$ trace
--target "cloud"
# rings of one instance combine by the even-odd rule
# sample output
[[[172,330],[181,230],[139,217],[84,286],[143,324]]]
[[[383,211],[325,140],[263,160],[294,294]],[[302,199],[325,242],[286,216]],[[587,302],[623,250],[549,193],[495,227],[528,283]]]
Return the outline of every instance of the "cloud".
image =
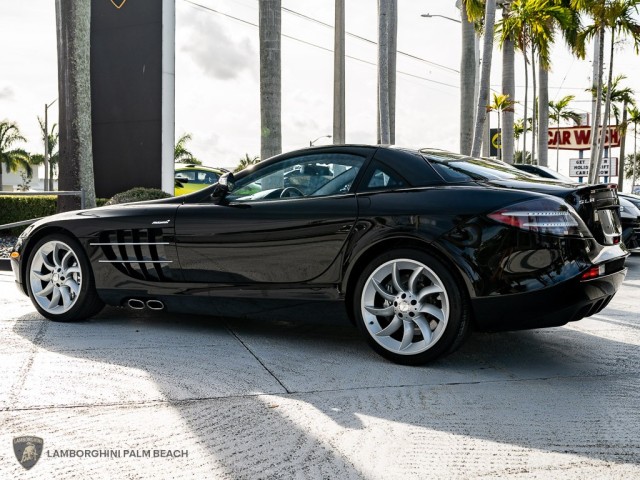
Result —
[[[236,79],[244,70],[253,71],[258,63],[258,55],[251,42],[250,38],[246,37],[238,40],[231,38],[226,32],[224,27],[212,17],[201,12],[196,11],[184,17],[184,24],[188,32],[184,39],[180,49],[190,55],[195,63],[203,70],[205,74],[216,79],[225,80]]]
[[[14,97],[14,90],[10,87],[6,86],[1,88],[0,89],[0,100],[12,100]]]

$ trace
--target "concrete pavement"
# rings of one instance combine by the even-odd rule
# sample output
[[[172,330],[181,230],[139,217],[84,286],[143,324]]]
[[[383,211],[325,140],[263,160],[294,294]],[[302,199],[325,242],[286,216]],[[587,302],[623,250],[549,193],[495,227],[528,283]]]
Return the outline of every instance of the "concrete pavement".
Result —
[[[45,321],[15,288],[10,273],[0,272],[0,450],[0,478],[231,478],[564,478],[640,478],[640,256],[628,259],[629,273],[621,291],[601,314],[561,328],[497,334],[475,334],[460,351],[432,365],[416,368],[393,365],[374,354],[335,304],[258,312],[250,318],[215,318],[168,314],[139,314],[108,308],[91,321],[69,324]],[[32,470],[24,470],[13,455],[13,437],[34,435],[44,439],[44,453]]]

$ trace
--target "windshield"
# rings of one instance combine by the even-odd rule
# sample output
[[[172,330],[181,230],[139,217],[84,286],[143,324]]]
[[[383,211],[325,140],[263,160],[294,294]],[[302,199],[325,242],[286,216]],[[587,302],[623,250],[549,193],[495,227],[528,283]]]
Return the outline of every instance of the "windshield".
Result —
[[[448,182],[469,182],[479,180],[487,180],[504,179],[530,181],[539,179],[540,178],[517,169],[502,161],[483,158],[476,158],[445,152],[435,152],[428,150],[422,150],[421,152],[439,174]]]

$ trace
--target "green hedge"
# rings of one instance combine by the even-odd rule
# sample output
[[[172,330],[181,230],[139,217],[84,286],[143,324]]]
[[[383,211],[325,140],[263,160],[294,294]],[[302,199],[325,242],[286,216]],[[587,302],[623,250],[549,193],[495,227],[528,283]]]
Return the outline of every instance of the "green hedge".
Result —
[[[57,197],[52,195],[50,196],[2,196],[0,193],[0,225],[51,215],[57,213]],[[0,236],[5,235],[18,235],[27,227],[21,227],[8,230],[0,230]],[[107,199],[97,199],[96,204],[101,207],[109,200]]]
[[[56,214],[57,200],[56,196],[0,196],[0,225]],[[21,227],[8,230],[0,230],[0,235],[5,235],[9,234],[18,235],[27,227]]]

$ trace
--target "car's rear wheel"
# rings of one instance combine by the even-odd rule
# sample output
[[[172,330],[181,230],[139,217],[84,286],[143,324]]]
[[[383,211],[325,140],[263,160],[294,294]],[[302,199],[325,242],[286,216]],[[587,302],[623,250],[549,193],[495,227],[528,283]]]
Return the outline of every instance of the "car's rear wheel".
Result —
[[[354,294],[354,312],[359,329],[363,332],[372,348],[383,356],[397,363],[411,365],[423,364],[437,357],[457,349],[463,342],[469,329],[469,312],[468,301],[455,279],[442,262],[430,254],[415,249],[398,249],[387,253],[377,258],[366,267],[359,277]]]
[[[83,249],[77,240],[67,235],[56,233],[40,239],[32,250],[27,263],[28,287],[29,295],[35,307],[44,316],[55,321],[74,321],[88,318],[99,312],[104,305],[97,295],[92,271]]]

